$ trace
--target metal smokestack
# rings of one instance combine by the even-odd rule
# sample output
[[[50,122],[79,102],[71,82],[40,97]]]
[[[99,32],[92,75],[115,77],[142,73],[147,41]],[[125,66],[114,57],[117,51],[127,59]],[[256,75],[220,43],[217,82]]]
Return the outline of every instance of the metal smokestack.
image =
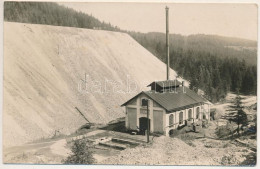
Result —
[[[169,23],[169,18],[168,13],[169,9],[166,5],[165,11],[166,9],[166,60],[167,64],[166,62],[167,66],[167,80],[169,80],[170,73],[169,70],[169,25],[168,21]]]

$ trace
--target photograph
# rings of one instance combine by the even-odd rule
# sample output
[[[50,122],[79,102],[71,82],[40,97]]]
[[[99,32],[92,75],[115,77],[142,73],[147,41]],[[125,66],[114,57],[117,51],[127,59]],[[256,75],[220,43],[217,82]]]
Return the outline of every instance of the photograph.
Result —
[[[251,1],[242,3],[236,2],[214,2],[146,1],[116,1],[7,1],[3,1],[3,47],[2,132],[2,162],[4,166],[19,165],[84,165],[102,166],[106,165],[125,166],[196,166],[221,167],[225,166],[248,167],[256,167],[257,163],[257,77],[258,33],[258,4]]]

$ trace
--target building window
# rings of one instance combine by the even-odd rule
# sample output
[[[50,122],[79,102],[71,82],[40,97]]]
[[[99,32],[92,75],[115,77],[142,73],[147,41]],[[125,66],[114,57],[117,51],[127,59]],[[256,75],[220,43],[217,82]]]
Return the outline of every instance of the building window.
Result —
[[[200,111],[199,113],[200,109],[201,108],[197,107],[196,112],[196,119],[199,119],[199,117]]]
[[[148,99],[141,99],[141,106],[147,106],[148,104]]]
[[[189,109],[188,114],[188,120],[191,120],[192,118],[192,111],[193,110]]]
[[[179,115],[179,123],[180,125],[183,121],[183,112],[180,112]]]
[[[174,121],[173,117],[173,114],[170,114],[169,119],[169,126],[172,126],[173,124],[173,119]]]
[[[207,114],[203,113],[203,119],[206,119],[206,115]]]

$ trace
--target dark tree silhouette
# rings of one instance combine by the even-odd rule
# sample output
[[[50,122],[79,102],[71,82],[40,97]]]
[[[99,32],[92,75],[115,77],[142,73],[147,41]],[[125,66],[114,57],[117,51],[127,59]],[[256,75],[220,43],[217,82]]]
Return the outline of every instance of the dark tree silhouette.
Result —
[[[233,104],[229,106],[229,111],[228,109],[229,113],[227,115],[227,119],[231,122],[235,122],[237,125],[237,130],[238,136],[240,133],[240,127],[248,125],[248,122],[247,115],[243,109],[244,107],[242,105],[242,101],[241,101],[242,99],[240,95],[239,96],[239,92],[237,92],[237,95],[232,103],[233,103]]]

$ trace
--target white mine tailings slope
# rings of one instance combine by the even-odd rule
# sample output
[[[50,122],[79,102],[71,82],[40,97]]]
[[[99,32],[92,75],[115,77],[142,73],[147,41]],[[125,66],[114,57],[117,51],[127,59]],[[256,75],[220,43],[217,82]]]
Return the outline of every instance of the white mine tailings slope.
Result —
[[[12,145],[52,136],[57,129],[62,133],[68,134],[74,131],[86,122],[74,107],[78,107],[85,116],[92,122],[101,123],[105,123],[116,118],[124,116],[124,112],[120,105],[141,90],[140,88],[148,85],[150,81],[159,80],[164,80],[166,77],[166,65],[150,53],[127,34],[107,31],[53,26],[4,22],[4,101],[3,128],[4,146]],[[85,78],[85,72],[87,75],[87,89],[82,85],[84,91],[80,92],[78,88]],[[135,89],[134,81],[138,83],[138,90],[130,93],[125,93],[127,89],[127,80],[131,87],[130,91]],[[170,77],[174,77],[175,73],[172,69]],[[108,83],[104,86],[107,79]]]

